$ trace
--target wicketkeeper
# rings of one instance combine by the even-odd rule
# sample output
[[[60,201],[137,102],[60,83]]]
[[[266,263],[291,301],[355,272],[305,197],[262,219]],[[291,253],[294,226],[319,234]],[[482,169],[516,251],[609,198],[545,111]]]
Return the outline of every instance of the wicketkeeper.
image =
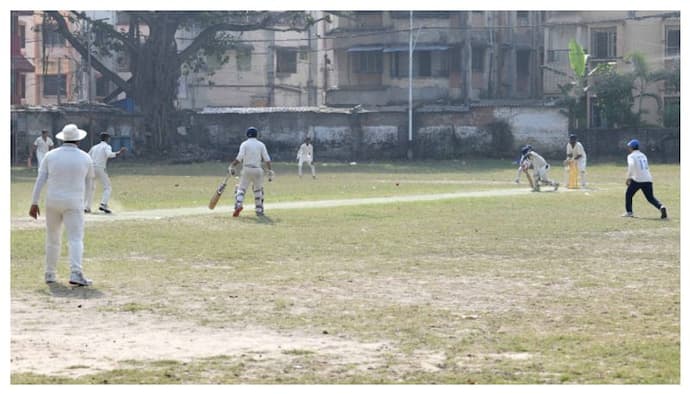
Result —
[[[235,167],[240,163],[243,163],[240,175],[240,180],[235,192],[235,209],[232,216],[238,217],[243,208],[244,197],[247,189],[251,183],[255,201],[255,210],[257,216],[264,216],[264,193],[263,184],[264,170],[261,163],[265,163],[269,182],[271,181],[274,173],[271,167],[271,160],[264,143],[257,139],[258,131],[255,127],[249,127],[246,132],[247,139],[240,146],[238,155],[231,163],[228,169],[233,176],[237,173]]]
[[[587,156],[585,150],[582,144],[577,140],[577,136],[574,134],[570,134],[569,138],[569,142],[566,146],[566,159],[564,160],[564,164],[567,173],[569,170],[569,165],[571,161],[575,161],[578,172],[579,171],[581,187],[586,188],[586,177],[585,179]]]

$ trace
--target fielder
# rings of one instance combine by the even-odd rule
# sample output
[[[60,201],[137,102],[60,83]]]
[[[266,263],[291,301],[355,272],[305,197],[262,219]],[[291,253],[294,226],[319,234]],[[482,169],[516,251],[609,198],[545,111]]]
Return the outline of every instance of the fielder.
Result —
[[[74,124],[68,124],[56,135],[57,139],[64,141],[62,146],[52,151],[48,152],[41,162],[32,195],[32,204],[28,214],[36,220],[40,212],[38,205],[42,188],[46,185],[47,191],[45,206],[46,227],[45,248],[45,283],[50,284],[56,282],[56,268],[61,248],[61,239],[62,227],[64,223],[67,234],[71,275],[69,283],[73,285],[86,286],[91,285],[92,281],[84,277],[82,269],[84,226],[83,198],[85,189],[91,186],[93,175],[93,169],[91,157],[78,148],[78,143],[87,135],[86,131],[80,129]]]
[[[304,143],[300,147],[297,153],[298,167],[298,174],[301,179],[302,175],[302,166],[305,161],[311,168],[312,179],[316,179],[315,172],[315,167],[313,164],[313,146],[309,137],[306,137]]]
[[[103,131],[100,135],[101,142],[90,149],[88,153],[92,159],[94,168],[94,173],[100,180],[103,190],[101,201],[99,206],[99,210],[107,214],[112,213],[108,205],[112,190],[111,183],[108,175],[106,169],[108,159],[118,157],[126,152],[126,147],[122,147],[116,152],[112,152],[112,149],[108,142],[110,138],[110,134]],[[95,181],[93,181],[90,188],[86,189],[84,213],[91,213],[92,202],[95,189]]]
[[[54,143],[52,139],[48,135],[48,130],[42,130],[41,136],[37,137],[32,146],[32,156],[35,151],[37,162],[37,166],[40,167],[42,161],[46,154],[54,147]]]
[[[583,145],[577,140],[577,136],[574,134],[570,134],[569,138],[569,142],[566,146],[566,158],[564,161],[564,165],[567,173],[571,161],[575,161],[580,177],[581,187],[586,188],[587,185],[585,176],[586,172],[586,168],[587,156]]]
[[[530,182],[533,188],[532,190],[536,192],[540,192],[540,184],[546,184],[554,187],[554,191],[558,191],[559,183],[551,180],[548,177],[548,173],[550,166],[543,157],[529,147],[525,146],[522,151],[523,157],[521,165],[522,170],[525,172],[529,180],[532,180],[528,172],[531,167],[533,170],[533,182]]]
[[[255,211],[257,216],[264,216],[264,194],[263,183],[264,171],[262,167],[262,162],[266,164],[269,183],[271,181],[274,173],[271,167],[271,160],[264,143],[257,139],[258,131],[255,127],[249,127],[246,132],[247,139],[240,145],[238,153],[236,157],[231,163],[228,169],[231,175],[235,176],[236,172],[235,167],[242,162],[242,167],[239,184],[236,188],[234,217],[238,217],[243,208],[244,197],[247,189],[251,183],[253,187],[253,192],[255,200]]]
[[[625,204],[626,212],[621,216],[626,217],[633,217],[632,201],[633,197],[638,190],[642,190],[648,202],[660,210],[661,215],[660,219],[667,219],[667,208],[656,199],[653,193],[653,187],[652,176],[649,170],[649,166],[647,158],[645,154],[639,151],[639,140],[633,139],[627,143],[628,153],[627,159],[628,169],[626,182],[627,188],[625,198]]]

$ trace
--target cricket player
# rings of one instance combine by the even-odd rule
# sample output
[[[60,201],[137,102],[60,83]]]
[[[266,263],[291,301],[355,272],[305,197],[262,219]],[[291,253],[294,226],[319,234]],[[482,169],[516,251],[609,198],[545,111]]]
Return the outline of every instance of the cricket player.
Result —
[[[571,161],[576,161],[576,166],[579,172],[582,187],[585,188],[587,184],[585,176],[586,172],[586,166],[587,156],[584,148],[582,144],[577,140],[577,136],[574,134],[570,134],[569,138],[569,142],[566,146],[566,159],[564,160],[564,164],[567,173]]]
[[[653,184],[648,162],[646,155],[639,150],[640,142],[636,139],[632,139],[627,144],[628,154],[627,159],[628,169],[626,182],[627,188],[625,198],[625,204],[626,212],[621,216],[626,217],[633,217],[632,201],[633,197],[638,190],[642,190],[648,202],[660,210],[661,215],[660,219],[667,219],[667,208],[656,199],[653,193]]]
[[[302,170],[303,163],[306,162],[311,168],[312,179],[316,179],[315,172],[315,167],[313,164],[313,146],[309,137],[306,137],[303,144],[300,147],[297,153],[298,167],[298,174],[301,179],[303,173]]]
[[[100,180],[103,190],[101,201],[99,206],[99,210],[107,214],[113,213],[108,206],[109,199],[111,195],[112,191],[111,183],[108,175],[106,171],[107,163],[108,159],[118,157],[126,152],[127,147],[121,147],[117,152],[113,152],[110,143],[109,145],[110,134],[104,131],[100,135],[101,142],[90,149],[88,153],[92,159],[93,163],[95,176]],[[87,189],[85,198],[86,202],[84,209],[84,213],[90,213],[93,197],[95,190],[95,180],[91,187]]]
[[[78,148],[78,143],[87,135],[86,131],[80,129],[74,124],[68,124],[56,135],[57,139],[64,141],[62,146],[47,153],[41,162],[32,195],[32,204],[28,214],[36,220],[40,212],[38,205],[42,188],[46,185],[47,191],[45,206],[46,227],[45,248],[45,283],[50,284],[56,282],[56,268],[61,248],[61,239],[62,225],[64,224],[67,234],[71,275],[69,283],[73,285],[84,286],[89,286],[92,282],[84,276],[82,270],[84,223],[83,201],[85,189],[91,186],[93,175],[92,159],[88,154]]]
[[[38,167],[40,167],[42,161],[46,154],[54,147],[54,143],[52,139],[48,135],[48,130],[42,130],[41,136],[37,137],[32,146],[32,155],[35,151]]]
[[[548,173],[550,166],[543,157],[533,150],[527,147],[522,149],[523,159],[521,165],[523,171],[528,174],[529,168],[533,168],[533,191],[537,192],[540,191],[540,184],[545,184],[553,186],[555,192],[558,188],[560,183],[550,180],[548,177]]]
[[[264,210],[263,206],[264,200],[263,180],[264,174],[262,163],[266,164],[269,183],[274,175],[271,165],[271,160],[266,148],[265,144],[257,139],[258,131],[255,127],[249,127],[246,132],[247,139],[240,145],[238,153],[236,157],[231,163],[228,169],[231,175],[236,175],[235,167],[242,162],[242,166],[239,184],[236,189],[235,201],[235,209],[233,213],[233,217],[238,217],[243,208],[244,196],[249,185],[252,184],[255,201],[255,211],[257,216],[264,216]]]

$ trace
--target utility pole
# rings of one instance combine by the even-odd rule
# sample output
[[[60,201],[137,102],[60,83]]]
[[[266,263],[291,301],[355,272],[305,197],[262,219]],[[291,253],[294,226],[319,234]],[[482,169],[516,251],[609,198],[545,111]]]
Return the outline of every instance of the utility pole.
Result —
[[[409,40],[408,73],[408,150],[407,155],[410,160],[413,158],[413,148],[412,144],[413,138],[413,104],[412,89],[413,67],[413,12],[412,9],[409,13]]]

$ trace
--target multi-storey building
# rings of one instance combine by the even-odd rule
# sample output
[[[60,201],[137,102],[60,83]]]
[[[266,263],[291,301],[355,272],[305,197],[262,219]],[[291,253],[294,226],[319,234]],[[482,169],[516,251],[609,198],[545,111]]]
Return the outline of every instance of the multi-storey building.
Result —
[[[228,62],[220,65],[215,56],[207,56],[204,69],[196,73],[183,73],[179,87],[178,104],[179,108],[194,109],[217,106],[221,107],[270,106],[318,106],[324,103],[325,81],[328,66],[323,49],[324,23],[319,23],[304,32],[291,31],[283,32],[268,30],[249,31],[234,35],[235,41],[234,48],[227,52]],[[193,29],[188,32],[180,32],[177,37],[178,47],[182,49],[192,41],[199,31]],[[314,19],[320,18],[323,12],[309,11]]]
[[[541,74],[540,70],[542,47],[541,11],[355,11],[349,16],[339,16],[328,28],[326,37],[328,56],[334,60],[334,70],[327,100],[328,105],[391,105],[407,103],[410,88],[416,102],[467,103],[471,100],[491,99],[538,98],[541,94]],[[409,78],[410,52],[412,52],[412,78]]]
[[[658,11],[548,11],[544,27],[544,47],[546,52],[544,82],[544,96],[557,96],[561,93],[557,85],[566,83],[573,78],[568,57],[568,44],[571,39],[575,39],[583,48],[588,55],[587,71],[591,71],[600,63],[610,63],[620,72],[630,72],[633,66],[624,57],[634,51],[642,54],[647,62],[649,71],[668,70],[678,67],[680,60],[680,12]],[[660,112],[655,100],[647,99],[642,102],[642,119],[645,123],[672,126],[678,126],[678,113],[681,93],[664,82],[648,83],[644,92],[661,98],[663,107]],[[597,100],[595,96],[587,95],[587,127],[610,127],[602,117],[598,116]],[[634,105],[635,109],[640,104],[638,98]],[[560,73],[547,71],[549,69],[560,71]]]

